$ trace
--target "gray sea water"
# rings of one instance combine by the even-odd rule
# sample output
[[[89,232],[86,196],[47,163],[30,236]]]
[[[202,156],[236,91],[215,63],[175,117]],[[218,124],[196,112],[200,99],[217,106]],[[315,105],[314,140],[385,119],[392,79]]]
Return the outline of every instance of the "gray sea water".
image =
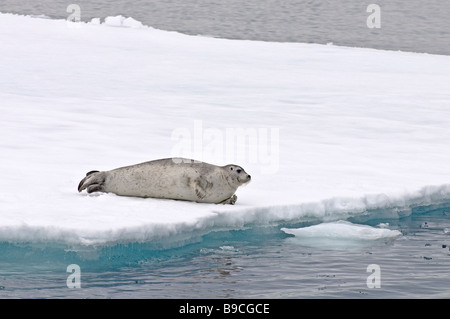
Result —
[[[409,217],[382,219],[373,216],[369,219],[352,221],[374,226],[384,222],[402,232],[402,236],[396,240],[345,249],[336,249],[325,244],[313,247],[302,244],[280,230],[280,226],[218,232],[206,235],[200,241],[177,248],[156,251],[142,243],[119,244],[112,247],[104,247],[94,255],[74,252],[56,244],[38,246],[27,243],[0,243],[0,298],[432,298],[450,298],[450,204],[416,209]],[[81,0],[21,0],[1,0],[0,12],[46,16],[51,18],[66,19],[70,13],[66,13],[67,5],[74,3],[80,5],[81,21],[117,15],[130,16],[152,27],[195,35],[202,35],[226,38],[285,42],[332,43],[338,45],[450,55],[450,6],[444,1],[361,1],[240,0],[140,0],[129,2],[114,0],[91,1]],[[373,2],[380,6],[380,28],[369,28],[367,6]],[[80,288],[69,288],[67,267],[71,264],[78,264]],[[380,287],[370,287],[370,265],[378,265],[377,279]],[[289,227],[302,227],[307,225],[289,225]]]
[[[93,18],[104,18],[108,16],[122,15],[133,18],[155,28],[180,32],[193,35],[203,35],[233,39],[245,39],[282,42],[329,43],[346,46],[433,53],[450,55],[450,4],[444,0],[381,0],[359,1],[337,0],[191,0],[137,0],[131,1],[109,0],[40,0],[1,0],[0,5],[0,12],[47,16],[51,18],[66,18],[72,13],[67,13],[67,7],[71,4],[77,4],[80,9],[80,17],[82,21],[88,21]],[[367,8],[372,4],[378,5],[379,27],[370,28],[372,16],[376,12]]]

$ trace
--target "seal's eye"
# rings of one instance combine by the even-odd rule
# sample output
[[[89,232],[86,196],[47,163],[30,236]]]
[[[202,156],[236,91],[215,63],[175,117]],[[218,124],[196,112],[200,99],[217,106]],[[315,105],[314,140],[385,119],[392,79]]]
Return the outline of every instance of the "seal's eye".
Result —
[[[237,173],[241,173],[241,171],[243,170],[239,169],[238,168]]]

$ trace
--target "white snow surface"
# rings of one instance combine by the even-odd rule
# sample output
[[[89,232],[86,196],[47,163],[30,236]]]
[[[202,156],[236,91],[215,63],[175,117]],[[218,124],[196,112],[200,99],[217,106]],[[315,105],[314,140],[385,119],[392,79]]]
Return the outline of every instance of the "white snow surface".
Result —
[[[0,13],[0,241],[19,242],[62,242],[67,244],[100,245],[128,242],[182,242],[212,231],[308,220],[329,222],[363,214],[368,210],[384,209],[403,213],[414,206],[450,201],[450,56],[444,56],[309,44],[226,40],[155,30],[130,18],[110,17],[105,22],[77,23]],[[218,165],[239,164],[252,176],[252,183],[237,191],[237,205],[201,204],[169,200],[130,198],[107,194],[77,193],[77,185],[89,170],[105,170],[171,156],[186,156]],[[243,148],[233,147],[227,134],[231,130],[259,133],[256,139],[249,139]]]

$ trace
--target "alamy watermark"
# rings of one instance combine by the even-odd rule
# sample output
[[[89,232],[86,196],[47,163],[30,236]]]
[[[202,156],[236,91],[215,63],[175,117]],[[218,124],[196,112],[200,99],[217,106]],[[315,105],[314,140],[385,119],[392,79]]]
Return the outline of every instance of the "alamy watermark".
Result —
[[[367,13],[371,13],[367,18],[366,23],[367,27],[371,29],[376,28],[381,28],[381,9],[379,5],[377,4],[370,4],[369,6],[368,4],[366,11]]]
[[[71,274],[67,277],[66,282],[67,287],[71,289],[76,288],[81,288],[81,270],[79,265],[75,264],[70,264],[69,266],[68,264],[66,271]]]
[[[172,157],[179,157],[188,158],[200,161],[206,161],[206,159],[219,163],[230,164],[237,164],[242,165],[239,163],[255,164],[260,168],[261,174],[275,174],[279,168],[279,136],[280,132],[278,127],[231,127],[222,129],[210,127],[204,127],[203,121],[199,120],[194,120],[192,128],[182,127],[177,128],[172,131],[171,138],[174,143],[171,152]]]
[[[381,269],[379,265],[375,264],[370,264],[369,266],[368,264],[366,271],[371,274],[367,277],[366,283],[368,288],[372,289],[373,288],[381,288]]]
[[[78,22],[82,21],[81,20],[81,9],[79,5],[77,4],[69,4],[66,10],[67,13],[72,13],[67,17],[67,21]]]
[[[81,24],[77,23],[81,21],[81,9],[79,5],[77,4],[71,4],[67,6],[66,11],[68,13],[70,13],[66,19],[68,27],[73,28],[77,28],[81,26],[79,25]]]

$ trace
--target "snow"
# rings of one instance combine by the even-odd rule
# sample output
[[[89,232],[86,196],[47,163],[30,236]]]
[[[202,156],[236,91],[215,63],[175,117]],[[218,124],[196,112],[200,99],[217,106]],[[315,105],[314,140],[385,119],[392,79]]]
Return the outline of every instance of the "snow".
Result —
[[[120,242],[184,242],[212,231],[312,220],[330,222],[382,209],[398,214],[407,214],[411,207],[450,201],[450,57],[444,56],[309,44],[226,40],[155,30],[133,19],[117,16],[84,24],[0,13],[0,188],[0,241],[19,242],[62,242],[71,245],[109,245]],[[105,170],[171,156],[184,156],[218,165],[239,164],[252,176],[252,183],[237,190],[237,205],[215,205],[165,200],[120,197],[112,194],[77,193],[77,184],[89,170]]]

